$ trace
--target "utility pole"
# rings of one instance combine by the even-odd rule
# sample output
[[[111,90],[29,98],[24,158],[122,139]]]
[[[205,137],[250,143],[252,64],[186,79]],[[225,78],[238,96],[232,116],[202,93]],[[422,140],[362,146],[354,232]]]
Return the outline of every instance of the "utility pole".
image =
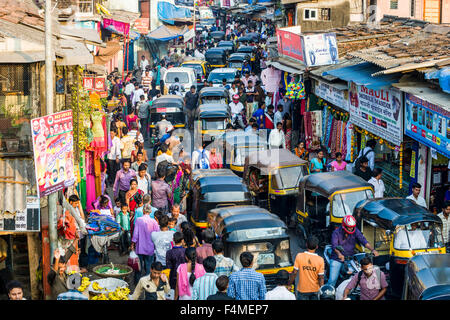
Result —
[[[193,23],[194,33],[193,44],[193,48],[195,51],[196,39],[196,5],[197,1],[195,0],[194,1],[194,13],[193,11],[194,15]]]

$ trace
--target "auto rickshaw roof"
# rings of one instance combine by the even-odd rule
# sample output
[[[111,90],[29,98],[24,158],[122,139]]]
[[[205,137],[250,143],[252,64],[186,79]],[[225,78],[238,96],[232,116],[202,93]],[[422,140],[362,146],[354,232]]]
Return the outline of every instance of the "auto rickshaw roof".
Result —
[[[247,156],[245,161],[248,166],[257,168],[263,171],[268,172],[274,169],[286,166],[294,166],[307,165],[307,161],[301,159],[287,149],[269,149],[265,150],[260,150],[252,152]]]
[[[332,172],[324,172],[312,174],[306,176],[301,179],[300,184],[300,189],[306,189],[320,194],[323,196],[328,197],[334,193],[338,191],[362,187],[369,187],[373,189],[372,185],[360,177],[355,175],[348,171],[336,171]]]
[[[230,47],[234,46],[233,42],[231,41],[222,40],[218,42],[218,46],[222,46],[226,47],[227,46],[232,46]]]
[[[408,276],[410,277],[416,276],[417,281],[414,282],[422,286],[422,291],[421,295],[423,300],[429,300],[443,295],[450,296],[450,254],[428,254],[426,255],[417,255],[413,257],[408,261],[407,270],[409,272],[415,273]]]
[[[221,136],[219,137],[219,141],[220,140],[224,139],[227,145],[228,144],[234,146],[253,146],[258,145],[267,147],[268,145],[267,141],[263,140],[262,138],[255,134],[250,132],[239,131],[236,131],[232,132],[226,132]]]
[[[195,64],[202,65],[206,63],[206,61],[202,60],[186,60],[188,61],[184,61],[181,65],[182,67],[188,64]]]
[[[253,52],[255,49],[255,47],[253,46],[241,46],[238,48],[238,52]]]
[[[215,118],[222,117],[226,118],[231,116],[231,113],[230,108],[227,104],[215,103],[209,103],[207,104],[203,104],[198,107],[198,110],[200,118]]]
[[[201,193],[204,194],[214,192],[248,192],[246,187],[242,182],[241,178],[237,176],[210,176],[206,177],[203,177],[198,180],[200,184]]]
[[[200,99],[202,97],[217,96],[228,97],[228,93],[226,88],[218,87],[205,87],[200,90],[199,95]]]
[[[249,54],[245,52],[237,52],[239,53],[234,53],[229,57],[228,61],[243,61],[247,59],[248,61],[248,58]]]
[[[224,36],[225,34],[225,32],[223,31],[214,31],[210,33],[212,34],[211,35],[212,37],[217,36]]]
[[[379,227],[390,230],[394,230],[397,225],[406,225],[417,222],[425,221],[443,224],[440,218],[433,214],[425,208],[417,204],[412,200],[404,198],[384,198],[382,199],[370,199],[357,203],[354,213],[355,212],[359,211],[362,218],[375,222]]]
[[[184,104],[184,101],[182,97],[177,95],[164,95],[158,98],[157,98],[152,102],[151,106],[152,110],[153,108],[170,107],[176,106],[178,108],[183,108]]]
[[[236,176],[236,174],[234,174],[232,170],[228,169],[213,169],[215,170],[207,169],[197,169],[193,171],[192,172],[192,177],[193,181],[196,181],[201,178],[211,176]]]
[[[238,38],[238,42],[242,42],[247,41],[249,42],[258,40],[256,38],[256,37],[249,35],[245,35],[243,36],[242,36]]]
[[[226,48],[224,47],[214,47],[209,49],[205,52],[205,56],[209,54],[225,54],[226,50]]]

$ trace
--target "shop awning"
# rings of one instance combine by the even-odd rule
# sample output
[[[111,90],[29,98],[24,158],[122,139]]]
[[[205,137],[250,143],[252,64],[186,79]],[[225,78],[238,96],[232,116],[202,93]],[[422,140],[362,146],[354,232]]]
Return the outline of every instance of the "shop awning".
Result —
[[[446,111],[450,112],[450,94],[436,90],[431,88],[429,83],[419,82],[402,82],[393,84],[392,86],[397,88],[403,91],[411,94],[423,100],[438,106],[442,107]]]
[[[87,41],[88,44],[97,45],[95,46],[100,46],[104,45],[97,31],[93,29],[82,28],[78,28],[66,26],[60,26],[59,30],[61,35],[70,36],[68,37],[74,38],[77,40],[81,39],[82,40]]]
[[[397,82],[400,77],[398,74],[381,75],[379,76],[373,77],[370,75],[384,69],[377,66],[367,62],[359,64],[336,69],[323,72],[323,76],[330,75],[348,82],[352,81],[358,85],[363,85],[369,89],[378,90],[382,88],[390,87],[392,84]]]
[[[270,61],[266,63],[269,67],[271,64],[274,68],[293,74],[302,74],[306,71],[306,66],[299,62],[295,62],[284,58],[279,57],[276,61]]]
[[[185,33],[189,31],[188,27],[186,26],[181,27],[162,25],[147,35],[148,38],[161,41],[167,41],[172,40],[184,35]]]
[[[187,21],[191,20],[192,16],[191,12],[190,12],[189,8],[178,7],[168,2],[159,1],[157,5],[158,19],[166,23],[173,25],[175,24],[175,21]]]
[[[2,51],[4,52],[0,52],[0,63],[32,63],[36,62],[45,61],[45,51],[13,51],[15,52],[7,51]],[[55,57],[53,53],[53,60],[55,60]]]
[[[94,63],[100,65],[104,65],[110,61],[122,48],[122,47],[118,41],[108,41],[106,44],[106,48],[99,48],[99,50],[97,54],[94,58]]]
[[[87,49],[86,45],[80,42],[73,40],[64,39],[60,39],[60,49],[56,55],[60,57],[57,61],[57,65],[67,66],[72,65],[86,65],[94,63],[94,59],[92,53]]]

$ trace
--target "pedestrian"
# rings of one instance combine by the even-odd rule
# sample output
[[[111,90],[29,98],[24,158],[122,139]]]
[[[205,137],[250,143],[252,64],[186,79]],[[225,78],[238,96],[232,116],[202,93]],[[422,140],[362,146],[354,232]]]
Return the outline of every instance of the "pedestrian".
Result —
[[[185,112],[187,115],[187,119],[188,129],[193,129],[193,128],[195,113],[199,97],[199,95],[196,91],[196,86],[192,85],[189,92],[187,92],[184,98],[185,106]]]
[[[143,144],[144,143],[144,139],[142,134],[138,131],[138,122],[131,122],[130,127],[131,125],[131,130],[129,130],[128,135],[133,138],[133,141],[138,141]]]
[[[170,292],[170,287],[169,282],[165,274],[162,272],[164,268],[160,262],[156,261],[151,264],[150,270],[150,274],[141,278],[138,283],[132,295],[130,300],[139,300],[144,291],[144,300],[166,300],[166,295]]]
[[[299,273],[299,279],[297,287],[297,300],[318,300],[318,293],[320,288],[324,283],[324,269],[325,271],[324,259],[315,252],[317,251],[319,242],[316,236],[310,236],[306,242],[307,250],[301,253],[298,253],[295,259],[294,269],[290,277],[289,284],[291,285],[294,283],[297,273]]]
[[[206,169],[210,168],[209,157],[210,157],[210,153],[208,150],[204,149],[203,143],[196,143],[196,147],[192,154],[192,161],[191,166],[193,170],[198,169]]]
[[[228,91],[229,93],[229,97],[230,101],[232,99],[234,95],[238,94],[239,91],[237,85],[238,87],[238,82],[234,81],[233,81],[231,85],[231,87]]]
[[[149,61],[146,58],[144,54],[143,56],[142,54],[140,64],[140,68],[142,71],[147,69],[145,68],[149,65]]]
[[[135,90],[133,93],[131,101],[131,106],[133,107],[137,105],[135,104],[141,100],[141,96],[144,95],[145,97],[145,93],[142,85],[138,85],[136,82],[135,86]]]
[[[202,238],[202,244],[201,246],[196,248],[197,258],[197,262],[199,263],[203,263],[203,261],[206,257],[210,256],[214,256],[214,253],[212,247],[212,242],[214,241],[215,237],[214,231],[210,229],[204,229],[201,234]]]
[[[283,105],[278,104],[280,105],[277,106],[277,110],[274,115],[274,123],[283,122],[283,117],[285,112],[283,110]]]
[[[367,140],[366,147],[359,152],[358,158],[365,157],[368,159],[370,170],[373,170],[374,168],[375,158],[375,154],[376,140],[373,139],[368,141]],[[355,162],[356,164],[356,160],[357,160],[356,158]]]
[[[265,112],[264,117],[265,124],[264,125],[265,129],[269,130],[268,131],[273,129],[275,128],[274,123],[274,114],[273,109],[274,111],[274,107],[272,104],[268,104],[268,106],[266,101],[265,103],[267,106],[267,112]]]
[[[265,105],[263,101],[261,104],[260,102],[258,108],[252,115],[252,117],[255,119],[259,129],[264,129],[265,127]]]
[[[152,181],[151,186],[152,184],[152,202],[153,206],[165,214],[169,211],[169,200],[171,196],[171,190],[169,186],[165,181],[165,168],[161,166],[158,166],[157,171],[157,179]]]
[[[448,248],[450,245],[450,221],[449,217],[450,213],[450,201],[447,200],[444,204],[443,209],[442,207],[442,212],[438,214],[438,216],[442,221],[443,224],[442,229],[442,234],[445,246]]]
[[[131,154],[133,149],[133,145],[135,141],[135,140],[132,136],[128,135],[128,131],[129,132],[127,127],[123,127],[122,130],[122,136],[120,144],[121,154],[121,158],[122,164],[126,161],[130,162],[131,164]]]
[[[149,216],[154,219],[155,217],[155,213],[158,209],[151,206],[151,194],[145,194],[142,199],[142,206],[139,206],[135,211],[134,215],[131,220],[132,222],[132,230],[133,232],[135,226],[136,220],[144,214],[144,210],[146,210],[149,212]]]
[[[158,167],[161,162],[165,161],[169,163],[175,163],[175,161],[173,158],[169,149],[169,147],[166,143],[162,143],[160,147],[161,154],[156,157],[155,162],[155,172],[156,172]]]
[[[183,222],[180,226],[184,239],[186,248],[193,247],[191,248],[196,248],[200,246],[200,244],[192,228],[188,222]]]
[[[139,165],[138,169],[138,173],[136,177],[136,179],[138,183],[138,188],[144,195],[149,194],[151,194],[151,176],[148,174],[147,169],[147,164],[143,163]]]
[[[206,299],[208,300],[235,300],[235,299],[227,295],[227,291],[229,283],[229,279],[227,276],[223,275],[218,277],[215,283],[216,287],[217,287],[217,291],[215,294],[211,295]]]
[[[153,78],[152,74],[151,74],[149,69],[146,69],[143,76],[142,77],[141,81],[143,89],[144,88],[145,88],[149,89],[152,82]]]
[[[368,181],[371,179],[372,175],[372,171],[369,166],[369,161],[367,157],[364,156],[359,159],[359,167],[357,167],[354,174],[360,177],[366,181]]]
[[[66,263],[66,259],[64,255],[61,255],[61,251],[58,247],[54,252],[53,264],[50,266],[50,270],[47,276],[47,281],[50,286],[51,290],[51,300],[56,300],[58,295],[67,291],[66,281],[67,277],[66,269],[67,269]]]
[[[286,150],[287,148],[290,152],[292,149],[291,145],[292,137],[292,121],[289,113],[284,113],[283,119],[282,121],[283,127],[283,131],[285,136]]]
[[[144,155],[142,151],[140,150],[139,150],[136,155],[136,158],[132,153],[132,158],[135,158],[135,162],[132,162],[131,167],[135,172],[138,172],[140,165],[145,164],[144,159]],[[137,140],[136,142],[138,142]]]
[[[218,276],[229,276],[234,272],[239,271],[239,269],[235,263],[232,259],[224,256],[224,245],[222,241],[218,239],[213,241],[212,246],[214,257],[216,260],[216,267],[214,273]]]
[[[232,87],[227,83],[227,79],[225,78],[223,78],[222,81],[222,83],[220,87],[225,88],[227,90],[228,90]]]
[[[229,296],[238,300],[265,300],[266,290],[265,277],[261,274],[252,269],[254,257],[252,253],[245,251],[240,254],[240,261],[243,268],[240,270],[231,274],[229,278],[229,285],[227,293]]]
[[[342,153],[338,152],[336,152],[335,156],[335,160],[331,162],[330,167],[331,165],[331,171],[345,171],[346,169],[347,164],[343,159]]]
[[[185,215],[181,214],[180,213],[180,204],[178,203],[174,203],[168,215],[170,218],[174,218],[176,220],[176,224],[175,227],[178,232],[181,231],[181,225],[183,222],[187,222],[187,219]]]
[[[107,176],[108,186],[113,186],[116,174],[120,167],[121,152],[120,147],[120,142],[121,144],[120,138],[117,138],[115,128],[111,127],[110,133],[111,139],[111,143],[112,145],[107,155]]]
[[[143,99],[141,95],[141,103],[139,106],[137,115],[140,123],[140,127],[141,135],[142,133],[144,139],[148,139],[148,124],[149,112],[150,104],[149,102],[145,100],[145,95]]]
[[[115,219],[116,218],[117,218],[118,213],[121,211],[121,205],[122,205],[119,198],[115,198],[115,205],[113,209]]]
[[[214,272],[216,265],[216,261],[214,257],[210,256],[203,260],[203,265],[205,272],[203,276],[196,278],[193,285],[192,296],[192,300],[206,300],[209,296],[214,294],[217,292],[216,281],[218,277]]]
[[[285,270],[281,270],[276,273],[277,286],[266,294],[266,300],[296,300],[295,296],[289,289],[292,285],[293,284],[289,285],[289,272]]]
[[[283,126],[281,122],[277,122],[277,128],[273,130],[271,130],[269,137],[269,141],[268,141],[270,149],[279,149],[286,148],[285,136],[283,131],[282,130],[282,126]]]
[[[138,189],[138,184],[136,178],[137,177],[135,177],[130,180],[130,187],[125,196],[126,203],[128,206],[131,213],[134,214],[135,210],[137,207],[137,202],[142,203],[142,198],[144,194],[141,190]]]
[[[209,157],[210,169],[221,169],[223,166],[223,159],[221,154],[217,152],[217,149],[215,148],[211,148]]]
[[[196,252],[195,248],[190,248],[190,247],[185,250],[185,263],[179,265],[177,271],[177,285],[175,291],[175,300],[192,300],[193,289],[193,285],[196,279],[199,278],[205,274],[204,265],[196,263]]]
[[[326,160],[324,156],[324,150],[320,149],[317,153],[317,156],[310,161],[310,173],[312,174],[320,172],[325,172],[326,170]]]
[[[167,215],[162,215],[158,220],[160,231],[154,232],[152,234],[152,240],[154,244],[155,248],[155,261],[160,262],[163,266],[165,270],[166,267],[166,255],[167,251],[171,249],[172,245],[173,236],[174,232],[169,230],[168,225],[168,221],[169,219]]]
[[[66,285],[68,291],[60,294],[58,295],[57,300],[90,300],[87,296],[77,290],[81,286],[81,282],[82,278],[81,274],[77,272],[77,273],[70,274],[67,276]]]
[[[131,241],[131,237],[130,232],[131,228],[130,221],[130,214],[128,210],[128,205],[124,202],[121,206],[121,210],[116,217],[116,221],[120,226],[121,227],[119,251],[121,256],[122,255],[128,252],[130,247]]]
[[[380,270],[378,266],[374,266],[372,262],[369,258],[365,257],[360,261],[361,271],[353,276],[351,280],[347,285],[344,292],[343,300],[346,300],[351,291],[359,285],[360,289],[360,300],[385,300],[384,296],[387,291],[388,283],[387,283],[385,274]]]
[[[249,71],[243,72],[241,73],[245,75],[239,79],[243,82],[244,88],[247,88],[248,86],[248,82],[250,79],[250,72]]]
[[[427,205],[425,200],[421,195],[420,197],[421,188],[421,184],[420,184],[416,182],[412,184],[412,194],[405,198],[412,200],[417,204],[426,208],[427,208]]]
[[[186,248],[184,248],[184,240],[182,232],[175,232],[173,235],[173,243],[174,243],[173,247],[166,252],[166,266],[170,271],[169,276],[169,280],[170,286],[173,290],[176,286],[177,280],[177,270],[179,265],[185,262],[185,252]]]
[[[151,88],[148,92],[147,96],[149,101],[152,101],[156,97],[162,92],[161,89],[159,90],[156,88],[157,84],[157,83],[154,79],[151,84]],[[160,81],[162,81],[161,79]]]
[[[374,197],[377,198],[382,198],[384,197],[385,187],[384,183],[382,179],[382,171],[384,171],[380,168],[375,168],[372,173],[372,177],[368,182],[373,185],[374,189]]]
[[[6,284],[7,292],[9,300],[27,300],[24,298],[23,287],[22,283],[16,280],[11,280]]]

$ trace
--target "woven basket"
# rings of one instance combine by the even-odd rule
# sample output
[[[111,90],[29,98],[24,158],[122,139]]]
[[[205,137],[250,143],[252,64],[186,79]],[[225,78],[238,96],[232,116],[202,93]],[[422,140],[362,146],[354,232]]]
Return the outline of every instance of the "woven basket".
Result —
[[[100,265],[93,268],[93,272],[97,275],[102,278],[124,278],[129,275],[133,272],[133,269],[129,266],[120,264],[114,265],[114,268],[118,268],[123,270],[127,270],[127,272],[126,273],[114,274],[110,274],[100,273],[96,270],[98,270],[104,267],[111,267],[111,264],[102,264],[104,265]]]
[[[103,278],[105,279],[92,280],[88,288],[88,291],[97,294],[106,293],[106,290],[110,291],[114,291],[119,287],[128,287],[128,283],[122,280],[114,278]],[[107,289],[105,290],[94,290],[92,286],[93,286],[94,281],[98,283],[100,287]]]

